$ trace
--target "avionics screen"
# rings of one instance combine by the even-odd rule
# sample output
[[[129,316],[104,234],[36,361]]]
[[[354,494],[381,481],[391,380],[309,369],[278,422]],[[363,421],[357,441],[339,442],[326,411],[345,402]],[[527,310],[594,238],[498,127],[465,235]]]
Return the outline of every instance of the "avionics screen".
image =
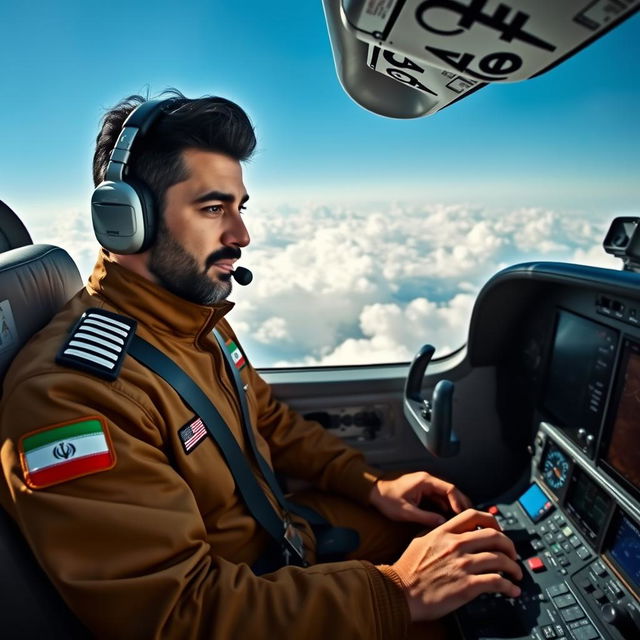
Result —
[[[542,518],[550,509],[552,505],[550,500],[537,484],[533,483],[527,490],[518,500],[518,501],[532,521],[536,522]]]
[[[624,574],[636,592],[640,591],[640,529],[627,516],[623,515],[619,519],[619,523],[614,535],[609,552],[610,555],[618,567]]]
[[[596,433],[602,417],[617,344],[617,334],[614,330],[568,312],[559,311],[544,400],[545,407],[559,422],[559,426],[572,430],[583,428],[589,433]]]
[[[604,458],[606,463],[621,475],[636,491],[640,491],[640,345],[625,339],[614,399],[616,403],[615,414],[608,444]]]
[[[596,484],[591,480],[583,470],[576,465],[566,499],[566,510],[581,530],[589,539],[593,543],[597,537],[604,529],[611,504],[611,498]]]

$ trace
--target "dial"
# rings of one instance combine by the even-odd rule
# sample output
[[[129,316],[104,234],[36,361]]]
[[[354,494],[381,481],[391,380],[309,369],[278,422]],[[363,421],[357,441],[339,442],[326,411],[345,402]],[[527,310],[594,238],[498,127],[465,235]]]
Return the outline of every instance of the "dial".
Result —
[[[565,454],[558,449],[550,447],[543,465],[543,477],[548,486],[556,492],[564,487],[568,480],[569,462]]]

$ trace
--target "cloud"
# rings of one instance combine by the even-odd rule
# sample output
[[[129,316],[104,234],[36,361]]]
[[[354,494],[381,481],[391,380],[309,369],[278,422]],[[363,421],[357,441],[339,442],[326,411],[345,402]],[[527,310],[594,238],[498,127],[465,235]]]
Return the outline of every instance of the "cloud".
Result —
[[[600,248],[609,220],[588,218],[584,214],[526,207],[509,210],[488,209],[464,204],[430,205],[387,203],[365,209],[321,205],[281,205],[265,211],[252,207],[245,219],[251,233],[252,244],[243,251],[242,264],[254,271],[254,282],[248,287],[235,286],[232,298],[238,303],[229,317],[250,358],[257,366],[362,364],[409,360],[424,343],[432,343],[441,356],[465,343],[474,297],[487,279],[504,266],[524,261],[559,260],[617,268],[621,266]],[[74,257],[85,279],[93,267],[98,250],[88,214],[79,212],[58,218],[50,227],[35,230],[38,241],[62,245]]]
[[[99,246],[94,236],[90,214],[86,212],[77,211],[69,214],[60,215],[54,218],[51,224],[44,226],[33,226],[32,235],[35,243],[52,244],[64,248],[74,260],[84,281],[86,281],[94,266],[99,252]]]

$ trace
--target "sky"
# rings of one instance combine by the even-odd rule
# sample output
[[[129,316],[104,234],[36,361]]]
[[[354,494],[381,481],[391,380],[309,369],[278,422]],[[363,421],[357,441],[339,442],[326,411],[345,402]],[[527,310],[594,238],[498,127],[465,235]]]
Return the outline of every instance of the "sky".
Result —
[[[329,364],[362,361],[362,353],[377,353],[381,360],[408,359],[419,346],[426,326],[444,353],[464,342],[470,308],[484,279],[504,265],[524,259],[567,259],[602,264],[605,259],[598,248],[609,221],[616,215],[640,214],[640,129],[637,106],[640,102],[640,16],[635,16],[551,72],[526,82],[490,86],[431,117],[402,121],[379,117],[357,106],[341,88],[335,72],[321,1],[248,2],[140,0],[119,13],[102,1],[61,2],[28,6],[17,2],[0,4],[0,76],[4,99],[0,100],[0,197],[20,214],[37,241],[59,242],[78,260],[83,276],[90,270],[96,251],[90,228],[91,160],[99,120],[105,109],[132,92],[153,95],[174,86],[191,97],[215,93],[235,100],[247,110],[256,128],[259,150],[244,172],[251,199],[246,221],[254,239],[245,260],[257,276],[254,285],[238,293],[234,321],[259,364],[284,363]]]

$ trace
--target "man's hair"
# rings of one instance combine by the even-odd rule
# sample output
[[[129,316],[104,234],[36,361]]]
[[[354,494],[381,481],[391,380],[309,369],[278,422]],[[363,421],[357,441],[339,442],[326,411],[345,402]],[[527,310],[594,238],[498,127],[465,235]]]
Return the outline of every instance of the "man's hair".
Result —
[[[204,97],[196,99],[189,99],[175,89],[162,92],[161,96],[175,99],[166,113],[161,115],[143,138],[136,140],[131,157],[128,175],[145,183],[151,190],[161,211],[164,204],[164,194],[169,187],[188,178],[188,174],[180,155],[185,149],[192,148],[226,154],[238,161],[249,160],[255,148],[256,141],[253,127],[247,115],[237,104],[220,97]],[[96,142],[96,148],[93,161],[93,177],[95,186],[100,184],[104,179],[110,155],[121,132],[124,121],[135,108],[147,100],[141,95],[132,95],[122,100],[105,114]]]

